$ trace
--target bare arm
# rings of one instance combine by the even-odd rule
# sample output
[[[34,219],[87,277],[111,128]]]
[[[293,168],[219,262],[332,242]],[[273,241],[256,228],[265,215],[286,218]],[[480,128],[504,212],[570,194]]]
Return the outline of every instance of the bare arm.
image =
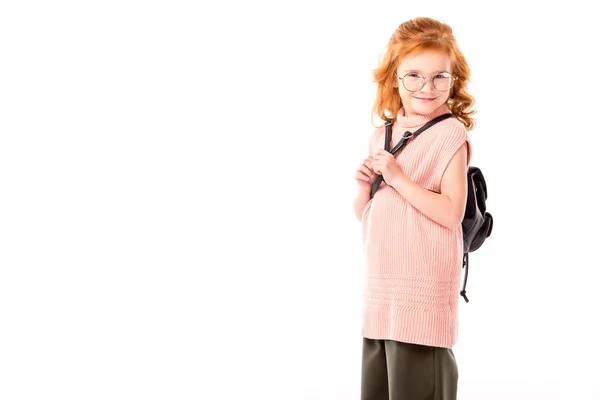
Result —
[[[357,172],[357,178],[363,178],[356,181],[359,183],[353,205],[353,210],[356,217],[359,221],[362,221],[362,213],[366,205],[370,200],[370,196],[371,186],[376,177],[375,173],[373,172],[371,163],[373,158],[373,149],[377,142],[383,131],[381,127],[373,132],[369,140],[368,151],[369,156],[363,162],[363,163]]]
[[[467,161],[467,144],[464,144],[456,153],[451,160],[442,178],[440,194],[427,190],[414,182],[404,174],[400,174],[389,184],[413,206],[429,218],[442,225],[452,229],[458,227],[462,222],[464,216],[467,194],[467,170],[468,166]]]
[[[358,220],[362,222],[362,213],[366,205],[370,199],[370,188],[366,189],[362,187],[359,187],[355,198],[353,208],[354,206],[354,213]]]

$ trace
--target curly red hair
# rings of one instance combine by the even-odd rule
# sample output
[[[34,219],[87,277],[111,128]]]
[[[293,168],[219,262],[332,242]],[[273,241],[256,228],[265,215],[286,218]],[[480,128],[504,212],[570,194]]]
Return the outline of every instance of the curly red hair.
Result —
[[[470,69],[463,54],[459,48],[450,26],[431,18],[420,17],[402,23],[395,31],[386,47],[385,53],[377,68],[373,72],[374,81],[377,85],[377,91],[372,113],[377,115],[384,121],[394,121],[401,107],[402,103],[398,90],[394,85],[396,80],[395,72],[404,58],[428,50],[442,50],[449,56],[451,62],[453,75],[457,78],[451,90],[447,104],[451,111],[464,125],[467,130],[475,128],[475,122],[471,116],[477,111],[471,109],[475,101],[473,97],[466,92],[466,86],[470,78]]]

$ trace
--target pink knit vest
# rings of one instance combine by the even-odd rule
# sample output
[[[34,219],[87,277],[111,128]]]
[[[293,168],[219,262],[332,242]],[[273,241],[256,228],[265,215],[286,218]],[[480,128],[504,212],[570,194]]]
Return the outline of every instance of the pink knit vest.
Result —
[[[457,341],[459,291],[463,250],[462,228],[449,229],[431,220],[406,201],[396,190],[383,182],[374,197],[365,205],[362,216],[362,228],[366,267],[362,331],[363,338],[386,339],[432,346],[451,348]],[[449,118],[428,129],[410,142],[396,158],[403,172],[415,182],[424,188],[440,192],[441,182],[444,172],[453,156],[465,142],[469,145],[469,163],[471,158],[470,144],[466,128],[455,118]],[[401,109],[393,128],[393,144],[397,142],[406,130],[413,132],[433,118],[450,111],[445,104],[430,114],[406,117]],[[384,147],[384,127],[374,130],[370,140],[370,155]]]

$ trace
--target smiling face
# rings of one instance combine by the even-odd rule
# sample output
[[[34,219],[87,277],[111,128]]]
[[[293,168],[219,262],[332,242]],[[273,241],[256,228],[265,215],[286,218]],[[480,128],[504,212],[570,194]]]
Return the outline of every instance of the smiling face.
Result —
[[[440,91],[435,88],[432,81],[435,77],[438,88],[445,88],[444,79],[453,79],[447,77],[452,74],[450,57],[444,52],[439,50],[428,50],[403,59],[396,72],[398,77],[402,78],[409,74],[404,83],[399,79],[397,85],[406,117],[411,116],[429,114],[442,105],[448,100],[450,94],[450,90],[444,91]],[[418,91],[418,84],[414,86],[419,80],[417,73],[425,77],[425,85]],[[412,92],[406,89],[405,84],[412,90],[417,90]]]

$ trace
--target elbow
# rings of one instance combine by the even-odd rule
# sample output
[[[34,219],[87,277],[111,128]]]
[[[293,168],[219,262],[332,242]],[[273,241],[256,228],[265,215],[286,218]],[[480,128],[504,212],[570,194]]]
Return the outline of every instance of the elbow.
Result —
[[[453,230],[458,228],[462,223],[462,219],[451,219],[453,220],[446,221],[445,226],[446,227]]]
[[[447,228],[452,230],[456,229],[462,225],[462,223],[464,216],[464,210],[459,211],[461,212],[456,211],[447,213],[446,216],[443,221],[440,222],[440,224]]]
[[[464,216],[464,210],[459,211],[461,212],[456,212],[449,218],[448,219],[444,225],[448,228],[451,229],[455,229],[459,228],[462,224],[462,223]]]
[[[359,222],[362,222],[362,212],[357,210],[358,209],[354,209],[354,212],[355,216]]]
[[[449,202],[448,206],[445,211],[444,215],[443,222],[439,222],[447,228],[453,230],[459,228],[462,224],[465,212],[465,202],[454,202],[449,198]]]
[[[367,199],[365,202],[364,199],[356,199],[353,205],[353,210],[355,215],[359,222],[362,222],[365,210],[367,206],[370,202],[370,199]]]
[[[361,215],[358,211],[356,205],[357,204],[354,204],[353,209],[353,213],[359,222],[362,220],[362,216]]]

